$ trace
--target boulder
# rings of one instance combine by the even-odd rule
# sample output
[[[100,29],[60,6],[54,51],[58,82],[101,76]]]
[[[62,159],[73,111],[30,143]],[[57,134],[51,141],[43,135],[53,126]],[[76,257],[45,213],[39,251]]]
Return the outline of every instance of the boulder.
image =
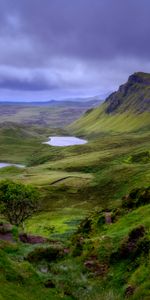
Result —
[[[24,243],[35,244],[42,244],[48,242],[48,239],[41,236],[39,236],[29,235],[25,233],[21,233],[19,236],[20,241]]]

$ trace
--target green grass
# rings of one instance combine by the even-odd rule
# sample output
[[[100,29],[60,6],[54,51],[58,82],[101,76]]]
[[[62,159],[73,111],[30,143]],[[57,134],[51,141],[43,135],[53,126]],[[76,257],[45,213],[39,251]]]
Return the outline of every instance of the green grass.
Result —
[[[35,156],[37,159],[40,153],[44,160],[46,156],[50,156],[52,160],[58,154],[58,150],[57,152],[51,151],[51,155],[50,155],[47,147],[41,143],[47,141],[50,135],[60,135],[64,133],[64,130],[58,129],[51,129],[42,127],[34,126],[21,125],[13,123],[5,123],[0,126],[0,161],[3,162],[21,163],[28,164],[34,161]]]
[[[18,262],[15,257],[11,258],[9,256],[5,251],[5,247],[2,243],[2,250],[0,250],[0,270],[1,268],[0,277],[0,300],[24,300],[29,299],[33,300],[37,299],[41,300],[45,299],[58,300],[62,299],[67,300],[71,299],[70,297],[66,297],[62,295],[55,289],[46,289],[42,282],[42,278],[36,273],[31,265],[27,262]],[[12,251],[14,246],[12,244]]]
[[[131,112],[125,112],[121,114],[120,113],[116,114],[108,115],[104,112],[106,105],[105,103],[99,107],[94,110],[89,114],[88,115],[86,114],[78,120],[76,121],[72,124],[68,126],[68,130],[70,130],[74,133],[80,135],[90,136],[99,134],[103,133],[107,133],[109,134],[114,132],[123,133],[127,132],[131,132],[143,129],[145,130],[149,128],[150,122],[149,124],[150,114],[147,112],[139,114],[135,114]]]
[[[55,238],[59,239],[64,237],[64,238],[68,237],[74,232],[81,221],[85,216],[86,212],[78,208],[62,208],[54,211],[44,212],[42,213],[32,217],[27,223],[26,221],[26,231],[29,233],[40,235],[50,238]]]
[[[136,262],[122,259],[115,263],[110,263],[109,267],[105,276],[99,276],[93,275],[91,271],[85,268],[84,262],[88,260],[94,260],[97,256],[101,264],[108,264],[108,258],[113,252],[117,250],[124,239],[128,236],[132,229],[142,224],[149,233],[150,221],[149,217],[150,211],[150,205],[146,205],[138,208],[121,217],[113,224],[97,227],[97,223],[93,222],[93,230],[84,238],[83,249],[79,257],[73,256],[71,252],[66,258],[51,263],[50,269],[45,276],[39,270],[40,265],[31,266],[27,261],[22,261],[21,257],[23,258],[28,253],[33,250],[33,246],[13,245],[2,243],[1,246],[0,260],[1,272],[0,284],[1,288],[0,299],[10,299],[23,300],[27,298],[32,299],[73,299],[85,300],[92,299],[98,299],[123,300],[126,287],[130,285],[135,287],[134,295],[130,299],[140,300],[138,299],[146,300],[149,296],[149,261],[143,256],[139,257]],[[52,280],[56,287],[52,289],[48,289],[44,288],[42,282],[48,278]],[[59,211],[57,220],[54,218],[58,227],[63,226],[59,219]],[[41,225],[41,219],[35,218],[35,222],[33,220],[33,228],[38,220]],[[75,240],[71,246],[75,247]],[[67,212],[66,210],[66,221],[67,219]],[[65,297],[65,294],[71,295]],[[64,227],[60,230],[63,232]],[[77,209],[75,214],[78,214]],[[65,210],[62,214],[65,215]],[[44,217],[46,220],[46,213]]]
[[[74,133],[89,136],[94,136],[98,134],[105,133],[121,132],[121,133],[137,131],[142,130],[148,131],[150,128],[150,113],[149,108],[150,86],[150,74],[142,73],[139,72],[131,75],[126,83],[119,87],[118,91],[110,95],[102,105],[88,113],[85,113],[80,119],[76,121],[72,124],[68,126],[68,129],[73,131]]]
[[[134,295],[129,299],[140,299],[142,300],[149,299],[149,259],[144,255],[138,257],[134,260],[130,260],[129,258],[123,259],[125,258],[120,259],[119,256],[116,262],[113,264],[109,258],[114,251],[118,251],[121,244],[131,231],[133,229],[142,224],[149,234],[150,222],[149,216],[150,210],[150,205],[146,205],[131,212],[120,218],[116,223],[109,225],[104,225],[100,227],[95,224],[89,235],[84,237],[84,231],[80,233],[83,242],[82,245],[82,250],[79,256],[70,256],[70,259],[66,260],[55,265],[54,266],[53,272],[57,271],[57,276],[55,280],[63,280],[65,286],[71,277],[71,280],[70,288],[73,295],[79,299],[117,299],[121,300],[125,299],[125,291],[128,286],[131,285],[135,288]],[[93,261],[97,259],[100,264],[108,266],[107,271],[104,275],[99,276],[95,275],[89,270],[85,268],[84,263],[86,261]],[[79,296],[76,286],[80,287],[80,294]],[[72,247],[75,247],[75,240],[73,240]],[[95,220],[93,216],[93,225]],[[146,236],[150,239],[150,235]],[[78,235],[78,241],[79,239],[79,233]]]
[[[41,193],[41,211],[26,222],[25,226],[27,232],[63,241],[66,246],[71,245],[69,255],[51,264],[47,262],[49,269],[48,274],[44,275],[40,272],[38,266],[32,266],[24,260],[26,253],[31,251],[32,246],[25,246],[18,244],[20,254],[16,254],[12,244],[9,254],[8,245],[2,246],[0,259],[2,268],[0,282],[1,287],[0,300],[9,299],[23,300],[28,299],[63,299],[96,300],[101,299],[106,300],[123,300],[125,296],[125,290],[128,285],[132,285],[136,288],[131,300],[147,300],[149,296],[149,286],[148,275],[149,263],[146,257],[139,257],[135,263],[128,260],[121,260],[115,263],[109,263],[107,259],[114,252],[118,250],[123,240],[128,237],[131,230],[137,226],[144,225],[149,235],[150,219],[149,221],[150,205],[140,207],[122,216],[113,224],[109,225],[97,226],[95,217],[93,217],[93,227],[89,235],[83,236],[83,242],[81,254],[76,257],[73,253],[77,236],[74,241],[70,239],[77,228],[80,221],[92,210],[107,209],[113,209],[120,206],[122,196],[129,193],[134,188],[148,186],[150,181],[150,162],[147,155],[142,153],[149,153],[150,139],[148,130],[149,124],[149,114],[145,113],[137,115],[124,113],[108,116],[102,111],[104,106],[87,114],[75,124],[71,125],[68,129],[69,130],[88,137],[87,145],[58,148],[42,144],[50,134],[62,133],[56,129],[52,131],[45,128],[29,128],[10,124],[1,128],[0,147],[0,156],[2,161],[28,164],[24,170],[11,167],[0,169],[0,180],[8,178],[38,187]],[[90,259],[91,255],[98,257],[99,262],[108,264],[108,270],[104,276],[96,276],[84,266],[86,260]],[[52,278],[55,284],[55,289],[46,289],[41,282],[47,278]]]
[[[30,232],[44,234],[43,226],[47,226],[51,225],[56,227],[59,234],[64,233],[69,230],[68,226],[64,224],[64,219],[65,209],[69,207],[68,213],[68,217],[71,221],[73,217],[72,209],[77,209],[81,210],[81,216],[86,212],[94,207],[102,207],[117,206],[121,197],[129,192],[132,188],[140,186],[147,186],[150,181],[150,162],[144,163],[143,161],[135,162],[130,161],[130,157],[149,150],[149,133],[144,132],[142,133],[118,134],[106,135],[95,138],[95,140],[89,140],[88,144],[81,146],[63,147],[58,149],[57,147],[51,147],[47,145],[37,146],[37,150],[35,153],[34,166],[23,169],[18,169],[14,167],[8,167],[0,170],[0,180],[7,178],[28,184],[32,184],[38,187],[42,194],[42,208],[44,212],[28,223],[30,223],[28,228]],[[26,160],[29,161],[28,154],[18,144],[18,154],[17,159],[21,162],[19,151],[22,151],[21,155],[27,155]],[[44,155],[48,156],[46,162],[42,164],[38,164],[40,159]],[[48,219],[54,214],[56,218],[52,217],[52,222]],[[42,224],[39,229],[38,223]],[[49,213],[44,213],[46,209]],[[60,224],[58,224],[58,215]],[[62,226],[62,230],[58,229]],[[30,146],[28,151],[31,151]],[[59,215],[59,210],[62,211]]]

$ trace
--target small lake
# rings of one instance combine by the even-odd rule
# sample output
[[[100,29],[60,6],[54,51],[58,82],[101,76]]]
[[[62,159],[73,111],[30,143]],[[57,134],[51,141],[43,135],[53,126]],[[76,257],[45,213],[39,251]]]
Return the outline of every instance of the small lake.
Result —
[[[52,136],[54,137],[49,137],[49,141],[48,141],[43,144],[47,144],[53,146],[60,146],[58,147],[64,146],[68,146],[79,145],[86,144],[87,142],[86,140],[71,136],[61,136],[63,137],[57,136]]]
[[[10,166],[14,166],[20,168],[25,168],[25,166],[20,164],[16,164],[6,163],[0,163],[0,168],[9,167]]]

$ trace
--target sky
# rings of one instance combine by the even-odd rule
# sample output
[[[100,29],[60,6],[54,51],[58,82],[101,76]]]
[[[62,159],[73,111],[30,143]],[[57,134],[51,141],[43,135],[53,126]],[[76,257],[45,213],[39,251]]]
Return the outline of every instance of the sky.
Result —
[[[138,71],[150,72],[150,0],[42,0],[0,0],[0,101],[42,101],[54,99],[58,99],[93,96],[98,95],[103,99],[109,93],[117,89],[120,84],[124,83],[131,74]]]

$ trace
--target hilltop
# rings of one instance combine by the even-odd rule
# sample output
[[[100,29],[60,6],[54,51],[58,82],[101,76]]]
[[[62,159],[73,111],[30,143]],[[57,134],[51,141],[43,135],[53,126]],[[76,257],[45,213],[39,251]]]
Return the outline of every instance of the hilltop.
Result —
[[[149,129],[150,123],[149,113],[150,111],[150,74],[139,72],[130,76],[127,82],[119,87],[118,91],[114,92],[110,96],[106,98],[105,102],[97,108],[89,110],[78,120],[72,124],[69,128],[78,134],[83,134],[88,135],[92,133],[111,132],[128,132],[135,131],[141,129]]]
[[[120,86],[118,91],[111,94],[106,100],[107,105],[108,105],[105,111],[107,114],[118,113],[130,112],[131,111],[135,113],[142,113],[148,111],[150,112],[150,74],[144,73],[142,73],[138,72],[140,73],[135,73],[129,77],[128,82]]]

